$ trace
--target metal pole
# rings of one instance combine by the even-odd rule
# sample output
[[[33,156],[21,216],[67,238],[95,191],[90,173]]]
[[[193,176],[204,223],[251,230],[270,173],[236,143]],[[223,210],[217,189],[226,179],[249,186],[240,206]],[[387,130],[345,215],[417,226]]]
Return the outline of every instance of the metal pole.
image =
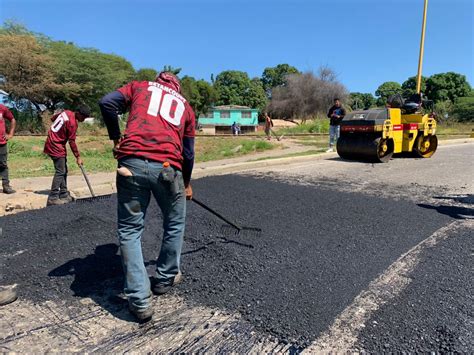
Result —
[[[426,27],[426,18],[427,12],[428,0],[424,0],[424,9],[423,14],[422,29],[421,36],[420,49],[418,66],[417,81],[417,93],[420,94],[421,90],[421,81],[422,69],[424,50],[425,29]]]

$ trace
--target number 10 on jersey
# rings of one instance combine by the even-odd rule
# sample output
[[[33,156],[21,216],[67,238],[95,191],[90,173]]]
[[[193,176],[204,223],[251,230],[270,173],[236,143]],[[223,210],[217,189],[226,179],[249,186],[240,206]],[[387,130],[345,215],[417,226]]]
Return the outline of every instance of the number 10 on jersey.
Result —
[[[154,86],[149,86],[148,89],[151,93],[150,101],[147,113],[152,116],[157,117],[159,113],[161,117],[172,124],[176,126],[180,125],[181,119],[184,113],[185,109],[185,105],[181,100],[174,96],[168,93],[164,92],[161,88]]]

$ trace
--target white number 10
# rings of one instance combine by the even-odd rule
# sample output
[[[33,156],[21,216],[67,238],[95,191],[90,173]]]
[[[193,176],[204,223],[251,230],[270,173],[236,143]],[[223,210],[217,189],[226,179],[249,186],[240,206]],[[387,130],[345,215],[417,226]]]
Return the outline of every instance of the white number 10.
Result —
[[[147,114],[157,117],[159,112],[162,118],[174,125],[178,126],[184,113],[185,107],[184,103],[180,100],[172,95],[165,92],[163,96],[163,90],[157,87],[153,86],[149,86],[147,91],[151,91],[151,96]]]

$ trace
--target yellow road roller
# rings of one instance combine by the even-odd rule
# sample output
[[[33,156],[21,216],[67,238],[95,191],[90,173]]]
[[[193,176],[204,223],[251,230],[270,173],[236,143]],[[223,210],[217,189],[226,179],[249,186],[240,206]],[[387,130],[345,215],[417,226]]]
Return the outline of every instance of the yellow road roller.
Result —
[[[340,125],[340,137],[337,142],[337,151],[340,157],[344,159],[374,162],[388,162],[394,154],[405,153],[428,159],[435,153],[438,144],[436,135],[436,122],[433,114],[424,114],[422,107],[426,107],[431,101],[422,99],[421,90],[421,76],[428,0],[424,0],[424,6],[417,77],[417,84],[416,93],[405,101],[399,94],[389,99],[387,108],[351,112],[345,116]]]
[[[436,120],[430,115],[419,112],[418,103],[408,101],[403,107],[354,111],[346,115],[340,125],[340,136],[337,142],[337,152],[342,159],[372,162],[388,162],[394,154],[403,153],[410,153],[418,157],[429,158],[435,153],[438,143],[436,135]]]

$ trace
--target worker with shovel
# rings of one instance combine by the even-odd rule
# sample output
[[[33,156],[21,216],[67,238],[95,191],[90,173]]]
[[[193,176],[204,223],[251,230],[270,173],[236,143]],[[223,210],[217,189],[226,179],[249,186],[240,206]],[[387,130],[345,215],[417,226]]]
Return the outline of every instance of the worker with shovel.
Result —
[[[117,177],[118,221],[118,236],[125,275],[125,285],[124,292],[128,299],[130,311],[141,321],[150,320],[153,314],[151,306],[151,290],[156,294],[165,294],[181,279],[180,266],[180,258],[185,226],[186,199],[192,199],[192,190],[190,182],[194,159],[195,115],[188,101],[181,95],[180,83],[177,77],[167,72],[161,72],[154,82],[144,81],[140,82],[134,81],[105,96],[99,103],[110,139],[114,141],[114,154],[118,161]],[[164,235],[156,267],[157,277],[151,284],[143,260],[141,245],[141,237],[144,229],[145,217],[152,193],[162,211]],[[123,137],[119,127],[118,114],[129,110],[127,125]]]
[[[80,105],[74,112],[66,110],[54,115],[51,119],[52,124],[48,132],[48,136],[45,143],[44,149],[44,153],[51,157],[53,161],[55,170],[55,174],[53,178],[51,190],[47,202],[47,206],[56,205],[60,205],[74,201],[67,188],[67,175],[68,171],[67,164],[67,156],[66,143],[68,142],[79,166],[83,164],[77,145],[75,141],[78,126],[78,122],[83,122],[86,118],[90,116],[90,108],[84,105]]]

